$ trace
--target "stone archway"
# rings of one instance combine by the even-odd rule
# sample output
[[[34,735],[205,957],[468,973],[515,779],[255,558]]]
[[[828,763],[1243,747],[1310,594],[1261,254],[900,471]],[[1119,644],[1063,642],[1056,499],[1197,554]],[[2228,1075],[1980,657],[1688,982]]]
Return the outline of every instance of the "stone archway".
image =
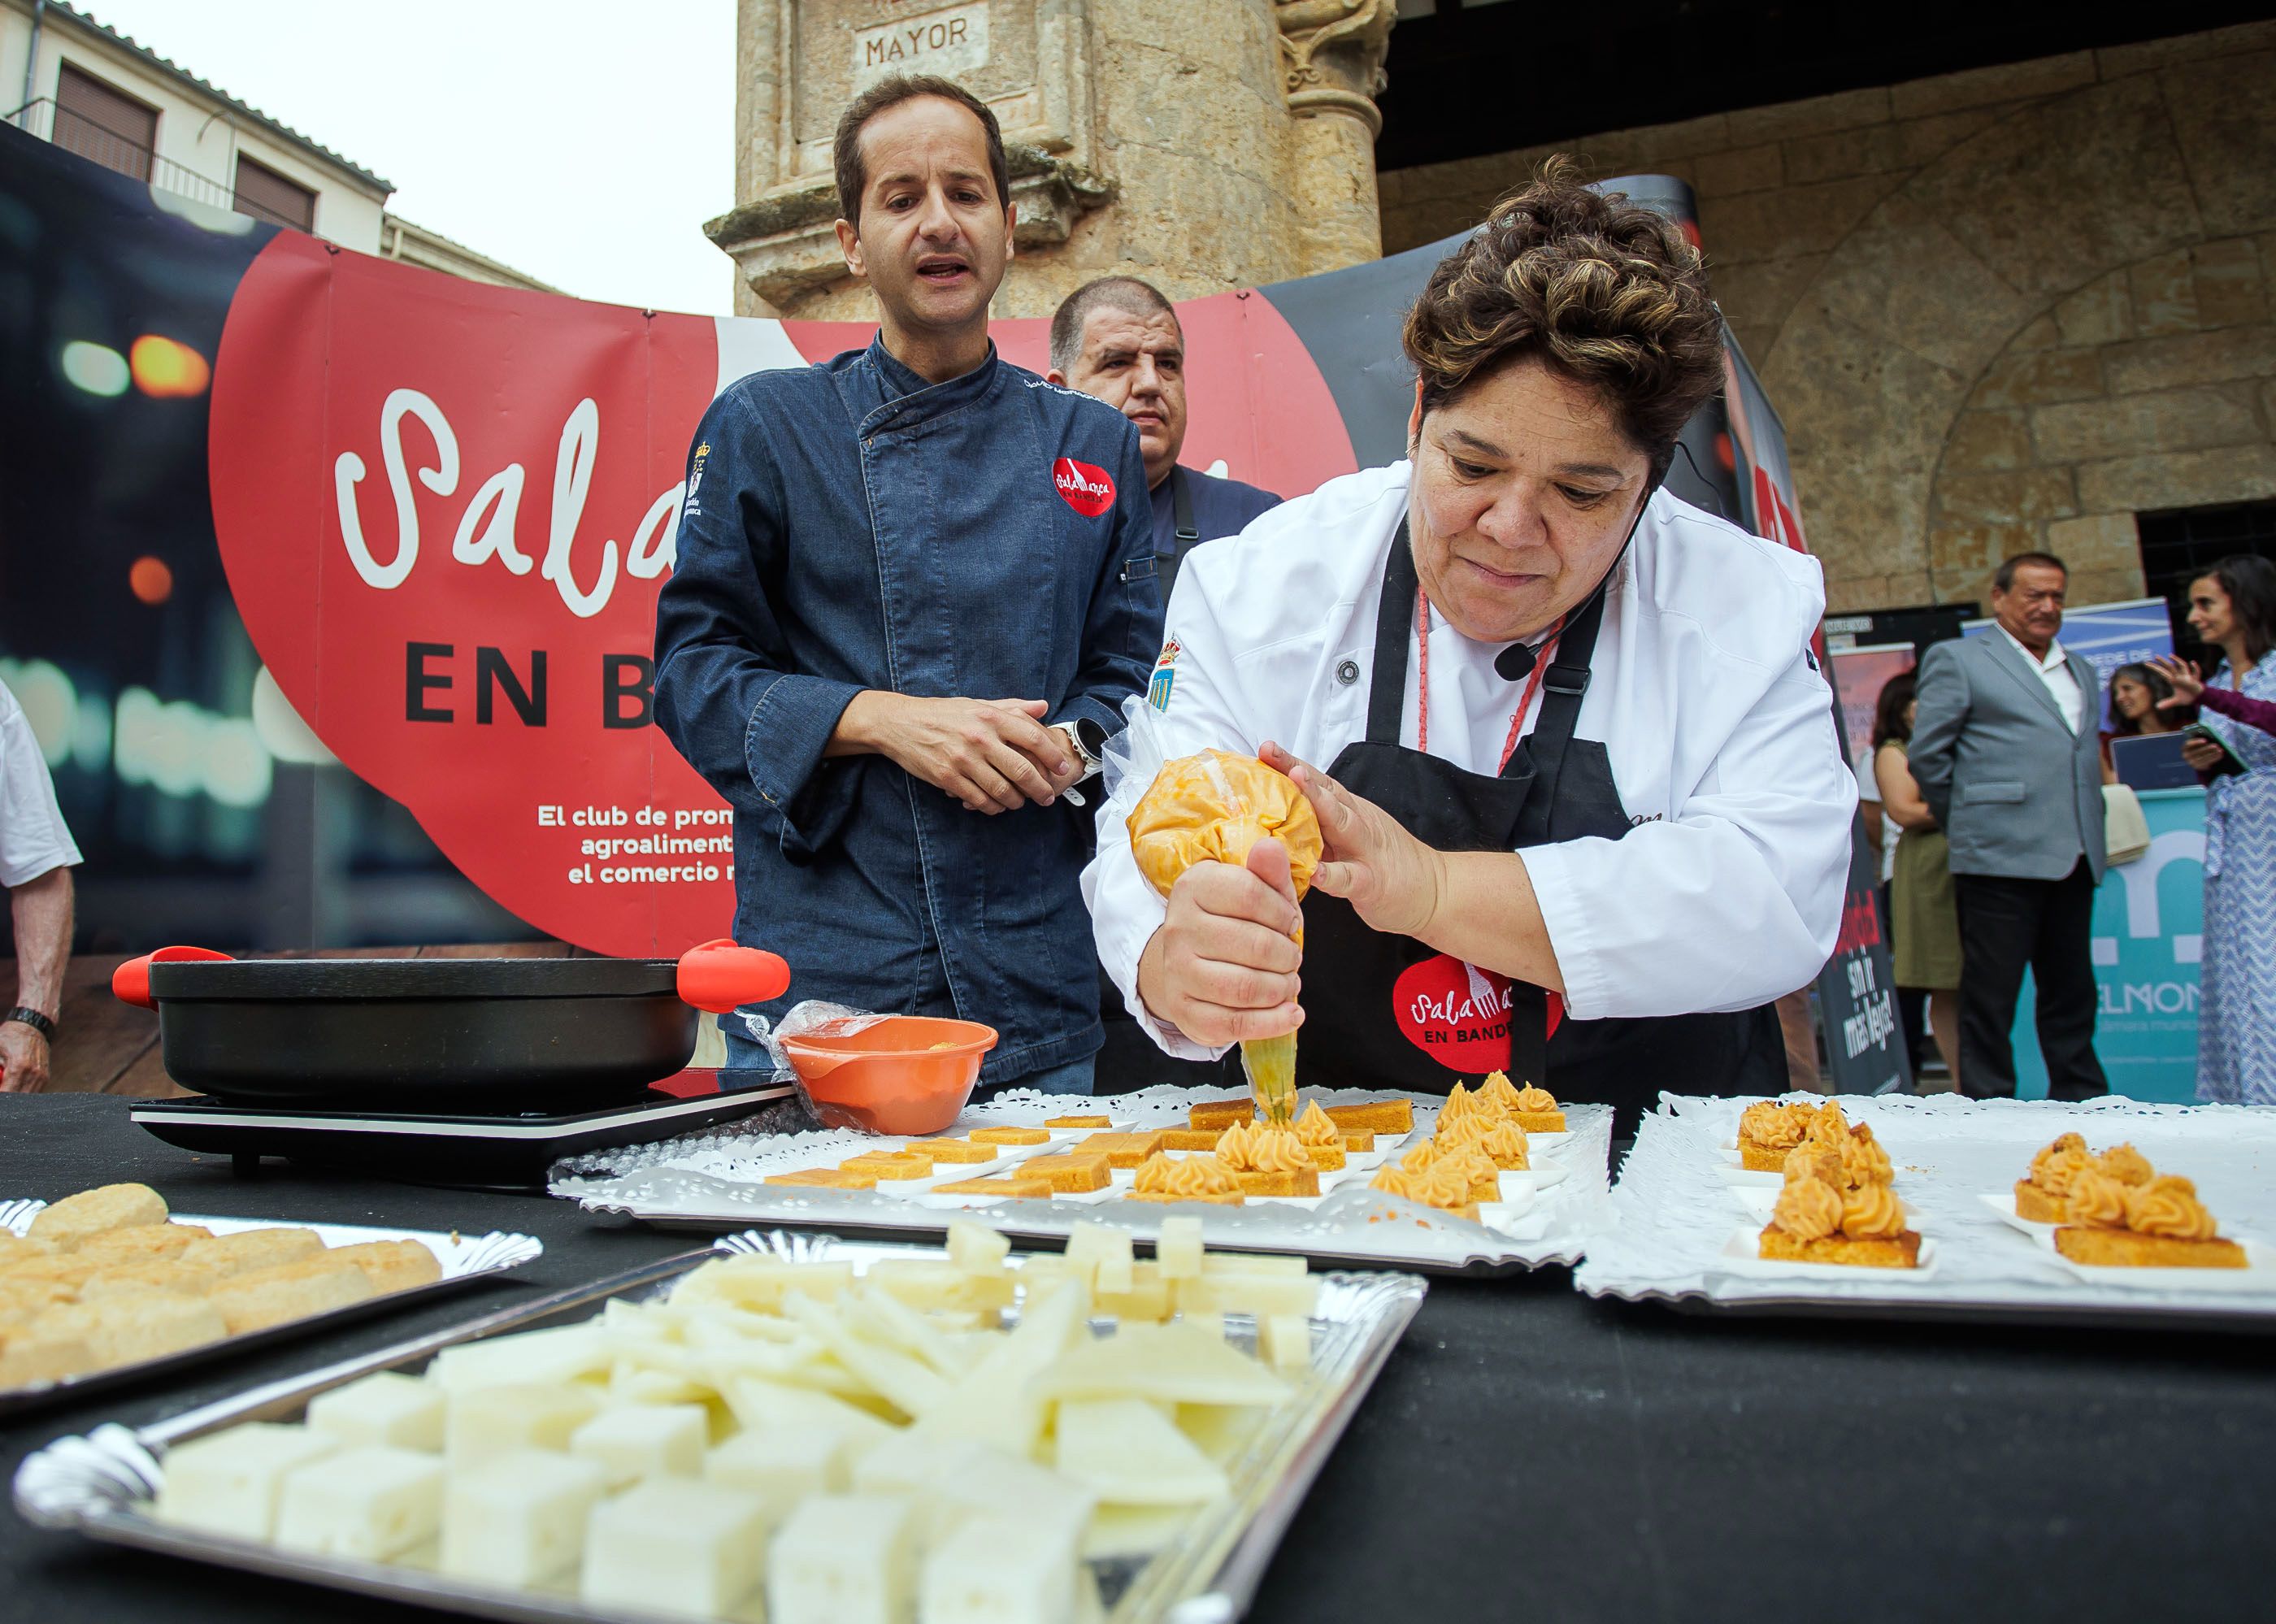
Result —
[[[2276,345],[2268,325],[2276,269],[2276,53],[2259,51],[2140,71],[2027,103],[1958,143],[1879,201],[1835,248],[1779,329],[1762,372],[1789,431],[1804,519],[1838,609],[1981,596],[1989,565],[2004,553],[2038,545],[2077,554],[2082,598],[2140,581],[2130,516],[2137,509],[2276,492]]]

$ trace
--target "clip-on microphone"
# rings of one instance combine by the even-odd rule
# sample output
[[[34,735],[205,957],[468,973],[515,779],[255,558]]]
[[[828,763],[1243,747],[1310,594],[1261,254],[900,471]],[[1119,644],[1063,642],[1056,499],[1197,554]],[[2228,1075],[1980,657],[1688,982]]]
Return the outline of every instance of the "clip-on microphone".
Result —
[[[1537,662],[1537,653],[1534,648],[1525,643],[1516,643],[1505,649],[1497,656],[1494,664],[1497,674],[1504,680],[1514,683],[1521,680],[1530,674]]]

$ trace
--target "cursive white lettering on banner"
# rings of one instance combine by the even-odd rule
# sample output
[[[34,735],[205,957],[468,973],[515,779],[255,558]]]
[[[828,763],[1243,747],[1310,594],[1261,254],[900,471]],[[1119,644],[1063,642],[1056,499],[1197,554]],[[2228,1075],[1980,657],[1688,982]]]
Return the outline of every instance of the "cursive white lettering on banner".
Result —
[[[571,568],[570,551],[584,505],[597,451],[598,407],[589,396],[580,401],[565,423],[557,456],[548,549],[542,573],[554,582],[565,605],[580,618],[590,618],[604,608],[614,586],[618,562],[617,543],[612,540],[603,543],[602,572],[591,593],[579,589]]]
[[[353,452],[341,453],[335,465],[336,496],[344,541],[356,571],[369,585],[392,590],[407,578],[417,560],[418,520],[401,441],[401,420],[406,414],[417,417],[436,441],[437,466],[417,470],[421,482],[440,496],[454,492],[459,474],[457,439],[440,409],[428,396],[414,390],[398,389],[390,393],[383,407],[381,425],[382,453],[396,510],[398,529],[398,550],[392,562],[382,566],[365,543],[354,490],[367,470],[361,459]]]
[[[527,575],[534,561],[519,550],[514,536],[526,475],[520,464],[514,462],[494,475],[477,490],[459,524],[452,546],[452,556],[459,563],[478,565],[495,556],[515,575]],[[494,506],[496,511],[479,535],[474,534],[477,525]]]
[[[661,495],[643,516],[634,534],[626,561],[626,573],[637,579],[655,579],[671,570],[676,565],[676,537],[680,514],[680,501],[687,488],[685,482]]]
[[[478,567],[495,559],[517,577],[537,569],[574,615],[588,619],[607,608],[619,573],[619,544],[603,540],[597,577],[589,591],[580,587],[572,568],[572,554],[597,456],[599,407],[587,397],[567,415],[558,443],[547,545],[542,568],[520,549],[516,537],[527,476],[522,463],[510,463],[479,486],[458,522],[451,550],[454,561]],[[335,463],[336,499],[344,542],[358,576],[375,588],[390,591],[407,581],[419,557],[420,528],[410,464],[402,444],[402,419],[417,418],[436,441],[435,465],[415,468],[420,482],[438,496],[454,495],[461,474],[459,442],[444,414],[429,396],[412,389],[398,389],[389,394],[380,418],[381,452],[396,512],[398,536],[395,556],[383,565],[374,556],[361,526],[356,494],[368,466],[356,452],[341,452]],[[621,560],[625,573],[645,581],[664,576],[675,567],[679,508],[687,489],[683,482],[663,491],[647,508]]]

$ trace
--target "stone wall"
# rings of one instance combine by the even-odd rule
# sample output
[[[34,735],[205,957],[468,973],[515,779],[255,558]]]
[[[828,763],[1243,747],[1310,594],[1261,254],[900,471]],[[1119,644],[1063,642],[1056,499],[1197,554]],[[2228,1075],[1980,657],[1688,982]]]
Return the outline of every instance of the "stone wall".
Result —
[[[1104,274],[1139,275],[1176,299],[1190,299],[1360,262],[1380,254],[1371,143],[1380,124],[1371,102],[1393,17],[1393,0],[741,0],[739,9],[738,208],[704,229],[741,267],[737,313],[866,321],[875,315],[868,287],[846,276],[830,225],[838,214],[828,177],[827,140],[838,110],[864,81],[860,52],[905,31],[914,53],[889,65],[953,76],[995,108],[1013,159],[1013,199],[1020,214],[1013,261],[992,310],[998,317],[1047,315],[1078,285]],[[928,47],[960,19],[962,41],[985,41],[984,49]]]
[[[2276,23],[2261,23],[1556,143],[1605,173],[1669,172],[1694,186],[1716,293],[1788,428],[1809,543],[1825,561],[1836,611],[1983,597],[2001,555],[2045,546],[2072,562],[2074,602],[2141,595],[2135,513],[2276,496]],[[1551,147],[1381,175],[1384,244],[1392,252],[1466,229]]]

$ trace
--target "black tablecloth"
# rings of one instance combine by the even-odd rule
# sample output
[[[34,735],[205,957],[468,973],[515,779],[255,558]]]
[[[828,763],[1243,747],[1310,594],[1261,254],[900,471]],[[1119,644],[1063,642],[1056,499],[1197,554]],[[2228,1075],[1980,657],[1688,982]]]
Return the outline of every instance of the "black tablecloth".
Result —
[[[2269,1608],[2264,1537],[2276,1435],[2276,1388],[2266,1344],[2205,1337],[1697,1317],[1580,1298],[1562,1270],[1502,1281],[1438,1281],[1283,1543],[1251,1617],[1263,1624],[1323,1624],[1323,1620],[2029,1620],[2239,1618]],[[183,1212],[535,1233],[546,1256],[504,1282],[324,1337],[202,1367],[187,1380],[34,1414],[0,1432],[0,1468],[55,1436],[115,1419],[133,1425],[458,1319],[686,1249],[689,1237],[597,1224],[565,1203],[309,1176],[276,1167],[255,1181],[147,1138],[110,1098],[0,1098],[0,1197],[64,1195],[102,1181],[142,1180]],[[0,1620],[412,1620],[412,1611],[39,1532],[0,1512]]]

